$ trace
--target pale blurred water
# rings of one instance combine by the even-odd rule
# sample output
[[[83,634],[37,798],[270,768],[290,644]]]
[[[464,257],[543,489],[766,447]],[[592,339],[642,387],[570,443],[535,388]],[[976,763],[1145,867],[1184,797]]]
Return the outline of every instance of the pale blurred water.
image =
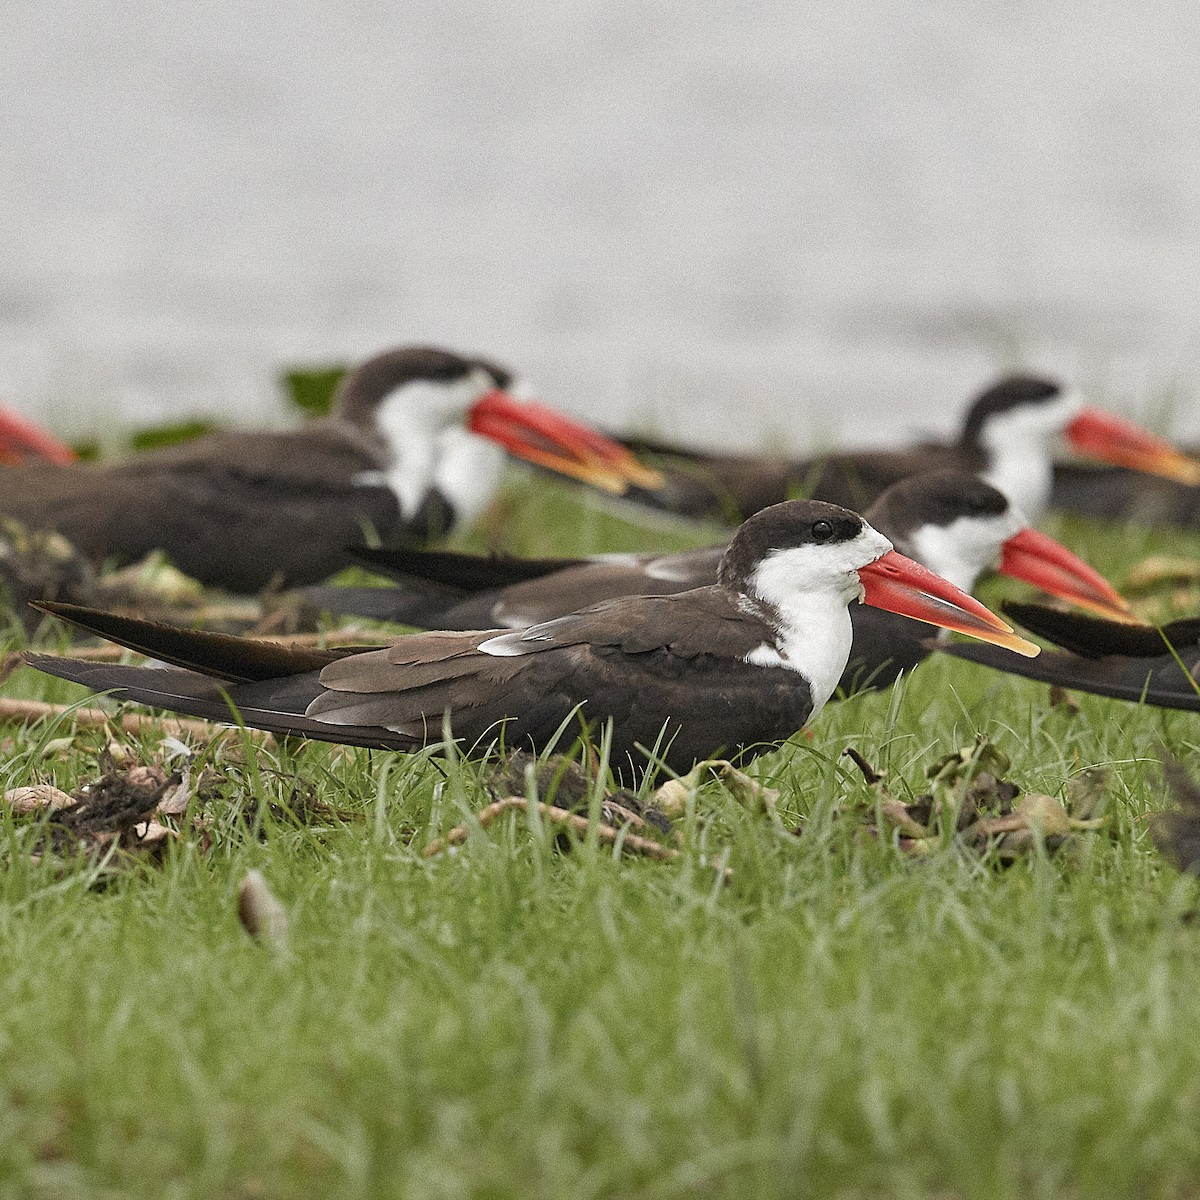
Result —
[[[282,362],[347,358],[413,338],[485,351],[524,369],[547,399],[615,426],[631,423],[709,444],[857,442],[952,426],[960,397],[1001,367],[1020,364],[1068,373],[1108,400],[1144,414],[1177,397],[1177,429],[1200,435],[1196,404],[1200,187],[1200,8],[1184,1],[1132,6],[1125,0],[998,0],[967,6],[945,2],[700,5],[693,0],[283,3],[8,0],[0,30],[0,395],[72,432],[198,411],[245,423],[282,419],[272,376]]]

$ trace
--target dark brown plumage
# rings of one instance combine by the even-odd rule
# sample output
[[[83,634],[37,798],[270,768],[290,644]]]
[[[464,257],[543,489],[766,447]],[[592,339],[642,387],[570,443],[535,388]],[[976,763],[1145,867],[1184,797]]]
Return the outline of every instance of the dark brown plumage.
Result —
[[[988,457],[980,437],[987,419],[1021,406],[1055,399],[1063,393],[1059,384],[1041,377],[1017,375],[1000,380],[980,394],[968,409],[958,441],[951,443],[928,443],[907,449],[835,452],[804,458],[743,455],[709,455],[650,439],[627,439],[626,446],[653,459],[668,481],[664,488],[654,493],[637,493],[638,500],[685,515],[736,521],[753,512],[796,495],[808,495],[863,512],[893,483],[923,472],[954,470],[978,473],[986,468]]]
[[[864,563],[884,552],[887,544],[854,514],[817,502],[797,502],[765,511],[742,527],[723,563],[721,583],[675,595],[622,597],[523,631],[497,630],[416,634],[379,650],[356,653],[331,661],[277,647],[239,655],[239,640],[174,630],[51,604],[46,609],[111,639],[186,667],[159,670],[81,663],[39,655],[28,661],[43,670],[125,698],[211,719],[227,719],[231,704],[248,725],[323,739],[410,750],[441,738],[443,712],[452,712],[454,733],[469,749],[502,737],[507,745],[545,749],[565,725],[568,742],[576,729],[573,712],[586,722],[613,721],[613,765],[644,764],[639,747],[659,744],[670,767],[684,771],[698,758],[779,742],[801,728],[814,709],[810,680],[800,671],[745,661],[780,638],[780,617],[768,603],[746,595],[759,563],[778,549],[806,547],[827,555],[848,542]],[[845,607],[855,582],[838,566],[831,604]]]
[[[1002,379],[979,395],[969,407],[958,440],[893,451],[838,452],[798,459],[703,454],[647,440],[626,443],[654,457],[668,483],[661,490],[639,496],[647,504],[690,516],[732,520],[793,495],[810,495],[864,511],[888,487],[903,478],[926,471],[960,470],[983,475],[1036,523],[1051,499],[1065,500],[1074,480],[1074,491],[1084,491],[1089,477],[1064,473],[1055,491],[1052,462],[1061,440],[1086,457],[1192,484],[1200,483],[1200,466],[1136,425],[1088,407],[1054,381],[1035,376],[1017,375]],[[1166,495],[1182,507],[1181,492],[1153,484],[1146,489],[1151,496]],[[1112,499],[1091,495],[1092,501],[1112,504]]]
[[[720,560],[717,583],[675,595],[619,597],[523,630],[441,631],[410,636],[381,649],[355,653],[298,651],[252,644],[241,653],[237,639],[175,630],[54,605],[43,607],[101,635],[181,665],[183,669],[115,667],[36,655],[28,661],[40,669],[128,699],[213,719],[227,716],[231,706],[247,725],[334,741],[411,750],[441,740],[444,714],[452,714],[454,736],[475,752],[500,740],[509,746],[543,751],[565,733],[569,741],[577,719],[591,725],[612,722],[612,765],[622,773],[645,770],[643,748],[656,749],[672,769],[685,772],[696,759],[772,745],[796,732],[831,695],[851,647],[847,605],[856,598],[995,641],[1023,653],[1033,651],[1010,628],[953,586],[891,550],[888,541],[853,512],[816,501],[794,501],[765,510],[743,524]]]
[[[1187,529],[1200,529],[1200,487],[1168,479],[1154,477],[1124,468],[1078,463],[1068,463],[1055,466],[1052,504],[1057,509],[1099,519],[1127,521],[1149,527],[1169,526]],[[1200,448],[1193,447],[1192,454],[1200,453]]]
[[[0,510],[31,527],[61,531],[85,556],[98,563],[129,564],[160,548],[181,570],[205,583],[243,593],[259,590],[274,580],[290,584],[313,583],[348,564],[343,547],[361,540],[366,527],[384,536],[405,537],[416,531],[401,521],[395,498],[385,487],[359,487],[352,481],[360,472],[380,469],[381,453],[367,436],[323,424],[285,433],[223,434],[111,464],[27,465],[0,471]],[[436,536],[448,523],[448,515],[432,502],[424,515],[425,533]]]
[[[313,588],[307,594],[318,606],[427,628],[470,629],[495,625],[519,628],[551,619],[599,601],[625,595],[667,595],[714,583],[726,544],[664,555],[617,555],[578,560],[483,557],[449,552],[378,548],[353,552],[359,562],[398,580],[392,588]],[[918,531],[928,528],[949,531],[960,520],[996,518],[992,558],[999,559],[1004,538],[1017,528],[1016,518],[1005,520],[1011,508],[1004,495],[974,475],[950,471],[915,476],[891,485],[867,512],[866,520],[891,540],[896,549],[942,575],[953,570],[959,563],[930,555],[917,545]],[[854,630],[853,650],[838,687],[845,695],[869,686],[888,686],[927,656],[927,626],[878,608],[854,604],[850,609]],[[933,545],[943,550],[953,547],[953,539],[941,538]]]
[[[56,529],[93,562],[126,564],[163,549],[181,570],[205,583],[237,592],[254,592],[271,583],[293,586],[316,582],[350,563],[343,547],[362,544],[369,533],[389,542],[421,543],[444,536],[463,515],[463,505],[482,506],[499,476],[504,450],[619,491],[626,478],[650,478],[621,448],[540,406],[518,404],[502,393],[510,373],[492,363],[430,347],[407,347],[375,356],[343,378],[330,416],[291,431],[223,433],[112,463],[33,463],[0,471],[0,511],[35,529]]]
[[[539,631],[526,653],[494,658],[477,648],[504,631],[422,633],[398,640],[394,645],[318,665],[307,653],[273,658],[274,668],[289,674],[230,682],[234,672],[249,673],[241,661],[231,668],[217,636],[171,630],[171,659],[203,665],[204,673],[78,664],[68,672],[58,658],[30,656],[32,665],[116,696],[210,719],[228,720],[230,702],[247,725],[328,740],[411,750],[440,739],[442,712],[452,710],[455,735],[469,748],[502,736],[506,744],[544,748],[566,722],[568,744],[579,730],[571,715],[578,705],[583,720],[614,719],[613,764],[644,761],[636,743],[653,745],[664,726],[668,761],[678,771],[719,750],[734,753],[753,743],[781,741],[803,726],[812,709],[808,680],[793,671],[761,669],[740,660],[774,634],[763,617],[740,611],[735,594],[714,586],[675,596],[622,598],[556,621]],[[97,631],[160,657],[156,636],[137,621],[136,639],[111,627]],[[82,612],[49,605],[47,610],[92,627]],[[190,654],[177,653],[183,643],[190,643]]]

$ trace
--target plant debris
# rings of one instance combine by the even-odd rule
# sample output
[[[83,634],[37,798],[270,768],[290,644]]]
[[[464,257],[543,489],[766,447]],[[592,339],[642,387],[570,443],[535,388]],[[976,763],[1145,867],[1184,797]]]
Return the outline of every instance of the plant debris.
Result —
[[[197,835],[202,848],[212,844],[203,809],[215,797],[226,779],[211,766],[197,770],[188,754],[173,770],[162,761],[140,763],[131,747],[114,739],[99,753],[100,776],[68,793],[46,782],[7,790],[2,801],[14,818],[41,818],[22,831],[23,844],[35,862],[49,855],[64,865],[71,860],[108,858],[118,866],[152,858],[186,831]],[[179,760],[177,740],[169,738],[162,742],[167,760]]]
[[[709,775],[722,781],[733,796],[748,810],[766,815],[775,827],[782,828],[782,821],[778,813],[779,791],[761,784],[727,760],[705,760],[694,765],[686,775],[662,785],[654,794],[654,807],[672,820],[685,814],[690,797],[706,781],[705,776]]]
[[[500,763],[488,779],[488,790],[498,799],[529,792],[532,782],[533,794],[546,804],[572,813],[587,812],[596,786],[581,765],[573,758],[556,754],[541,759],[525,751],[516,751]],[[658,802],[658,793],[649,805],[632,792],[622,787],[604,793],[601,799],[600,818],[606,825],[653,829],[665,834],[673,831],[670,817]]]
[[[30,849],[38,857],[48,853],[61,857],[96,856],[115,848],[126,850],[159,850],[178,833],[154,819],[161,798],[179,779],[154,766],[137,766],[127,769],[108,769],[101,777],[69,794],[45,784],[6,791],[5,800],[15,815],[44,814],[44,819]]]
[[[4,794],[3,803],[14,815],[25,816],[45,811],[54,812],[76,804],[76,798],[52,785],[46,783],[8,789]]]
[[[1067,803],[1041,793],[1022,794],[1019,786],[1004,777],[1011,766],[1005,754],[981,736],[974,744],[941,757],[926,772],[931,789],[910,802],[899,801],[884,788],[885,773],[876,772],[859,752],[843,751],[857,763],[875,796],[874,809],[883,828],[869,819],[865,831],[871,836],[895,834],[900,850],[913,855],[927,855],[952,844],[1008,863],[1041,845],[1056,851],[1079,833],[1100,827],[1106,818],[1096,816],[1106,792],[1104,774],[1095,769],[1083,773],[1067,787]]]

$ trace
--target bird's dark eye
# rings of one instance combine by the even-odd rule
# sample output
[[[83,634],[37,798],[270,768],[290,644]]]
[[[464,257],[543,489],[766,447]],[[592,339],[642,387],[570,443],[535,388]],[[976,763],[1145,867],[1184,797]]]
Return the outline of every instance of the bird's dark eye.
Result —
[[[815,542],[822,543],[829,541],[833,536],[834,532],[833,527],[829,521],[819,520],[812,525],[811,532],[812,537]]]

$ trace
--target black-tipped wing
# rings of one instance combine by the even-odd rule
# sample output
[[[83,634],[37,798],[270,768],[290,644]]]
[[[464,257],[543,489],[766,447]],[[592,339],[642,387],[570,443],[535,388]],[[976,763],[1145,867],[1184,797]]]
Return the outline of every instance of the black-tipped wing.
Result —
[[[523,558],[500,555],[474,555],[460,552],[418,550],[413,547],[349,547],[347,552],[356,562],[381,574],[403,581],[415,579],[438,584],[464,594],[492,590],[553,573],[587,560],[573,558]]]
[[[1200,618],[1188,618],[1160,628],[1130,625],[1101,618],[1029,604],[1005,603],[1004,612],[1036,635],[1066,648],[1028,659],[1008,654],[999,648],[977,643],[935,643],[943,652],[1009,673],[1067,688],[1123,700],[1189,711],[1200,711]]]
[[[389,560],[403,563],[413,573],[392,588],[311,588],[306,593],[313,601],[331,610],[435,629],[471,630],[494,626],[523,628],[584,609],[604,600],[637,595],[669,595],[715,583],[724,545],[664,555],[613,555],[584,560],[519,560],[406,550],[401,558],[389,552]],[[491,581],[524,572],[527,577],[501,586]],[[468,586],[461,588],[448,584],[448,579],[467,580]],[[545,571],[550,563],[567,563]]]
[[[691,517],[713,517],[735,523],[766,507],[799,496],[810,496],[862,512],[871,505],[888,486],[904,478],[930,470],[956,469],[977,470],[981,464],[972,452],[957,446],[929,445],[914,450],[838,453],[805,459],[704,454],[646,440],[626,440],[625,444],[638,453],[648,454],[653,465],[667,477],[665,487],[653,492],[630,492],[640,502]]]
[[[1200,527],[1200,488],[1122,468],[1085,463],[1056,464],[1051,504],[1054,508],[1098,518],[1123,520],[1154,528],[1173,526],[1194,529]]]
[[[376,748],[411,750],[419,746],[414,740],[386,729],[343,725],[332,726],[306,717],[303,711],[321,689],[316,673],[245,684],[226,683],[189,671],[173,668],[162,669],[93,663],[39,654],[26,654],[26,663],[36,669],[111,695],[115,699],[221,723],[233,723],[239,719],[249,727],[284,735],[297,735],[319,740]]]
[[[1182,657],[1186,670],[1168,654],[1157,658],[1121,656],[1087,658],[1067,652],[1043,651],[1037,658],[1025,658],[1008,652],[1001,648],[977,643],[934,643],[931,639],[929,644],[946,653],[1005,672],[1063,687],[1127,701],[1144,702],[1153,706],[1200,712],[1200,657],[1194,649]]]
[[[361,648],[303,649],[216,633],[190,630],[65,603],[39,602],[32,606],[135,652],[227,682],[245,682],[313,672],[347,654],[361,652]]]
[[[412,635],[379,650],[347,654],[315,671],[244,682],[217,681],[196,671],[108,666],[34,655],[34,666],[124,698],[210,719],[227,720],[231,701],[249,726],[352,744],[410,749],[441,737],[442,713],[451,711],[454,733],[469,746],[490,737],[504,721],[508,744],[546,745],[577,708],[588,721],[614,721],[614,762],[640,761],[636,745],[654,745],[664,729],[671,748],[666,761],[684,771],[699,757],[785,739],[802,726],[812,710],[808,680],[791,669],[750,665],[744,659],[772,636],[768,625],[739,609],[735,596],[714,587],[666,597],[633,597],[612,601],[526,631],[440,632]],[[225,639],[214,659],[226,673],[249,674],[236,655],[239,639]],[[187,658],[211,652],[204,635],[188,634]],[[138,642],[146,645],[146,629],[137,629]]]
[[[415,739],[449,709],[455,733],[470,746],[507,720],[506,743],[544,746],[577,708],[588,721],[614,720],[614,762],[640,761],[636,745],[654,746],[665,726],[671,766],[680,770],[717,751],[782,740],[801,727],[811,712],[811,694],[805,677],[787,669],[752,666],[743,659],[770,637],[770,630],[758,619],[740,611],[731,595],[714,586],[669,597],[624,597],[528,630],[416,634],[399,640],[385,650],[347,658],[324,668],[320,679],[326,690],[306,709],[310,718],[361,725],[380,723]]]
[[[1037,636],[1073,653],[1090,658],[1118,655],[1148,658],[1157,658],[1170,653],[1169,646],[1182,654],[1200,644],[1200,617],[1181,619],[1160,627],[1127,624],[1104,618],[1027,603],[1005,602],[1003,608],[1005,614]]]
[[[489,593],[461,598],[461,594],[439,586],[413,582],[381,587],[343,587],[327,585],[306,588],[303,593],[307,599],[324,611],[428,629],[474,630],[495,624],[491,614],[494,601]]]

